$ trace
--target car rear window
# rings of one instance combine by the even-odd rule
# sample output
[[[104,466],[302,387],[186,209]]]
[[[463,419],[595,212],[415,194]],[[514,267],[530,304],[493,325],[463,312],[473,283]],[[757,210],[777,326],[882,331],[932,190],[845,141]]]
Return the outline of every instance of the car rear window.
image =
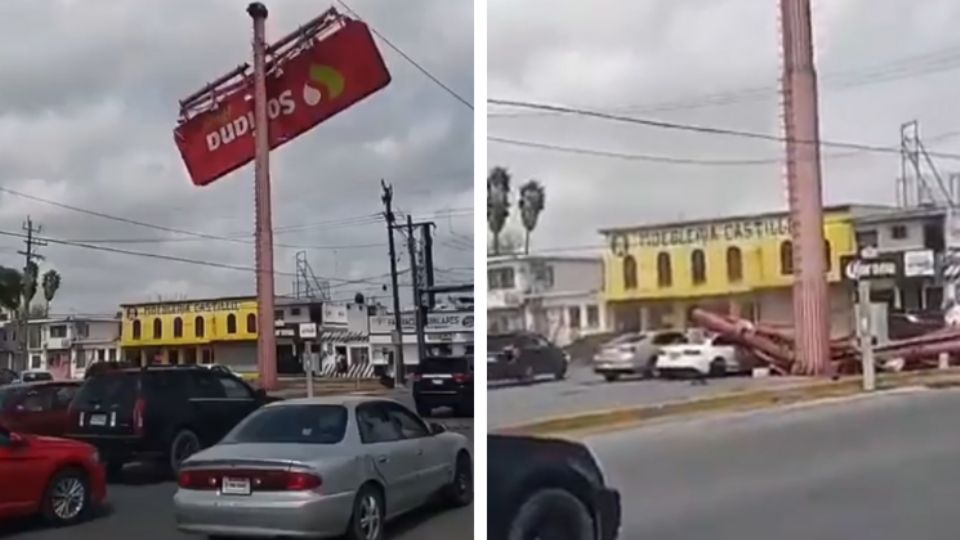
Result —
[[[512,336],[493,336],[487,338],[488,348],[488,352],[492,353],[497,352],[510,345],[512,345],[515,338]]]
[[[422,358],[417,371],[422,374],[429,373],[443,373],[447,374],[456,373],[466,373],[469,369],[469,364],[467,358],[428,358]]]
[[[251,443],[333,444],[343,440],[346,431],[347,411],[345,407],[338,405],[282,405],[263,408],[250,415],[228,434],[223,442],[228,444]]]
[[[78,407],[87,407],[97,404],[103,406],[119,405],[132,407],[136,399],[139,373],[116,372],[102,374],[87,380],[78,392],[74,402]]]

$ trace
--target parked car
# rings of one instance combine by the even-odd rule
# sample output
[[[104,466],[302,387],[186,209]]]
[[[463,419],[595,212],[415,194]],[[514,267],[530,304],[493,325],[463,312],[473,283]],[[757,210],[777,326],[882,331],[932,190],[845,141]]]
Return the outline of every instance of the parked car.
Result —
[[[106,486],[105,473],[95,448],[82,442],[17,433],[0,424],[0,487],[0,520],[41,514],[52,525],[68,525],[82,520],[95,507],[103,503],[106,497]]]
[[[50,372],[39,370],[29,370],[23,372],[20,376],[20,382],[23,383],[46,381],[51,381],[55,379]]]
[[[141,458],[160,459],[175,472],[182,461],[200,449],[213,445],[249,414],[271,400],[263,391],[254,389],[237,377],[195,366],[156,366],[147,368],[112,370],[87,380],[71,404],[68,436],[97,446],[111,474],[119,472],[125,462]]]
[[[414,375],[413,394],[417,411],[421,416],[430,417],[436,407],[452,407],[456,416],[473,417],[474,376],[473,356],[445,357],[441,356],[427,356],[421,360]]]
[[[130,362],[124,361],[98,361],[89,365],[84,372],[84,379],[88,379],[106,372],[111,371],[134,368],[138,366]]]
[[[706,337],[701,342],[666,346],[662,347],[661,353],[656,363],[657,369],[663,376],[670,376],[676,374],[687,374],[699,376],[722,376],[743,371],[737,352],[737,348],[733,343],[722,336],[715,335]]]
[[[546,538],[562,540],[614,540],[618,536],[621,523],[620,495],[617,491],[607,486],[599,464],[586,446],[572,441],[501,435],[488,435],[488,538],[511,540]]]
[[[657,365],[657,360],[662,348],[667,345],[686,343],[688,339],[684,332],[672,331],[654,331],[630,333],[618,337],[602,346],[600,350],[594,357],[594,372],[604,377],[608,382],[612,382],[624,375],[642,375],[646,377],[654,377]]]
[[[17,372],[7,368],[0,368],[0,387],[9,385],[19,383],[20,378]]]
[[[428,425],[414,413],[395,401],[354,396],[290,400],[265,406],[242,422],[220,444],[189,457],[180,470],[174,502],[176,523],[180,531],[218,536],[308,537],[321,538],[346,536],[355,540],[382,540],[386,521],[424,505],[441,495],[448,504],[463,507],[472,501],[472,469],[468,438],[435,424]]]
[[[569,356],[541,335],[524,332],[487,335],[488,355],[488,381],[517,380],[531,383],[537,376],[549,375],[559,380],[565,378],[569,364]]]
[[[69,420],[68,408],[80,387],[80,381],[48,381],[6,386],[0,389],[0,420],[7,428],[17,432],[48,436],[63,436],[68,428]]]

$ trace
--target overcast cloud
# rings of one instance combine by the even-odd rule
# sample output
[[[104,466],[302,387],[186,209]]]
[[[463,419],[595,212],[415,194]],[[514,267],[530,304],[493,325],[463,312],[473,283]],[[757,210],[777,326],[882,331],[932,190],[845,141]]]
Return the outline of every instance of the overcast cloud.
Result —
[[[769,0],[659,0],[592,2],[565,0],[489,0],[489,98],[535,101],[626,113],[652,118],[781,135],[778,87],[780,72],[778,1]],[[780,143],[652,129],[583,118],[538,114],[491,105],[488,132],[491,136],[615,152],[699,159],[772,159],[770,164],[743,166],[681,166],[575,155],[489,143],[489,165],[504,165],[513,173],[514,187],[533,177],[546,186],[546,207],[532,241],[534,250],[601,245],[597,228],[786,208],[786,193]],[[960,84],[960,4],[953,0],[813,0],[815,55],[820,75],[821,133],[824,139],[897,147],[901,123],[918,119],[929,150],[960,153],[960,114],[956,89]],[[899,156],[825,148],[824,191],[825,203],[895,203],[895,180],[900,170]],[[939,159],[937,163],[942,172],[960,171],[960,161]],[[514,210],[510,227],[521,227]]]
[[[17,233],[28,214],[53,238],[81,240],[124,239],[162,239],[166,242],[103,244],[111,247],[252,267],[253,199],[252,164],[204,189],[192,187],[171,137],[177,114],[177,100],[249,58],[250,22],[242,0],[93,0],[3,0],[0,11],[0,186],[78,207],[175,228],[241,238],[240,242],[205,240],[127,225],[0,193],[0,231]],[[472,275],[472,112],[436,86],[382,42],[378,42],[394,81],[385,89],[271,154],[276,242],[322,248],[307,251],[315,274],[333,279],[333,298],[351,298],[356,291],[381,295],[388,279],[378,276],[369,283],[337,286],[341,282],[389,272],[384,224],[374,215],[381,210],[379,178],[394,183],[396,209],[437,223],[436,263],[440,280],[461,282]],[[253,274],[50,244],[41,251],[48,258],[41,268],[58,268],[64,279],[53,312],[113,313],[120,303],[167,297],[252,294]],[[393,0],[354,0],[350,3],[370,24],[460,94],[472,102],[472,1],[409,0],[401,11]],[[331,5],[309,0],[269,1],[268,39],[278,39]],[[0,265],[23,267],[22,239],[0,236]],[[296,248],[276,248],[277,272],[293,272]],[[289,293],[293,277],[277,275],[277,293]]]

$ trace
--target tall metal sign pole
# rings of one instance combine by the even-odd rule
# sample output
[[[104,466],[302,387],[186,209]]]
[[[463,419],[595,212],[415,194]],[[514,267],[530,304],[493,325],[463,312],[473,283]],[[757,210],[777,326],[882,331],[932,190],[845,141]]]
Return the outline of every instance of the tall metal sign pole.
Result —
[[[786,148],[787,179],[793,243],[793,265],[795,276],[793,291],[793,309],[797,340],[797,369],[801,374],[824,375],[829,367],[829,324],[823,222],[818,115],[817,78],[814,65],[809,0],[780,0],[783,55],[783,78],[782,85]]]
[[[414,226],[411,215],[407,215],[407,232],[408,248],[411,267],[411,275],[414,305],[415,328],[417,343],[418,364],[421,365],[425,354],[424,318],[423,301],[421,294],[421,284],[416,252]]]
[[[277,384],[276,369],[276,353],[274,321],[274,271],[271,202],[269,171],[269,151],[266,79],[265,69],[266,55],[265,22],[269,12],[262,3],[254,2],[248,5],[247,12],[253,20],[253,73],[254,77],[255,199],[256,241],[256,283],[258,302],[258,320],[257,360],[261,386],[267,390],[274,390]]]

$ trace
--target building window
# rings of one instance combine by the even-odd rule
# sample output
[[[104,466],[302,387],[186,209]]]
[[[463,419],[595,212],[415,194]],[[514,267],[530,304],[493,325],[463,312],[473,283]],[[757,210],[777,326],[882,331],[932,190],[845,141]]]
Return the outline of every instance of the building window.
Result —
[[[283,310],[277,310],[274,312],[274,316],[275,320],[281,320],[281,322],[284,318],[284,314]]]
[[[153,320],[153,339],[162,339],[162,321],[159,317]]]
[[[116,349],[108,349],[108,360],[109,362],[113,362],[117,360]]]
[[[488,287],[491,290],[506,289],[511,289],[515,288],[515,275],[514,270],[511,266],[506,268],[492,269],[488,271]]]
[[[58,325],[54,326],[51,326],[49,330],[51,338],[65,338],[67,334],[67,329],[65,325]]]
[[[672,286],[672,266],[670,256],[667,252],[660,252],[657,257],[657,269],[658,287],[668,287]]]
[[[728,248],[726,252],[726,257],[728,281],[732,283],[737,283],[742,281],[743,277],[743,270],[742,253],[740,248],[734,246]]]
[[[587,326],[590,328],[597,328],[600,326],[599,321],[599,310],[598,306],[594,305],[588,305],[586,310],[587,316]]]
[[[791,241],[785,239],[780,246],[780,269],[782,275],[790,275],[794,273],[793,262],[793,246]]]
[[[902,240],[908,238],[908,228],[904,225],[892,225],[891,228],[891,237],[896,240]]]
[[[89,337],[89,325],[84,322],[79,322],[75,325],[77,336],[83,338]]]
[[[572,329],[579,329],[581,326],[581,312],[579,306],[573,306],[569,308],[569,327]]]
[[[132,321],[132,338],[135,340],[140,340],[142,332],[141,327],[141,321],[139,319]]]
[[[201,316],[197,316],[195,319],[194,329],[195,331],[195,337],[199,338],[203,338],[205,333],[205,319]]]
[[[180,317],[176,317],[173,322],[173,332],[174,338],[183,338],[183,322]]]
[[[291,316],[293,317],[297,317],[301,315],[301,309],[297,307],[293,307],[295,308],[291,308]]]
[[[251,313],[247,315],[246,322],[247,332],[254,335],[257,331],[257,318],[255,314]]]
[[[227,316],[227,334],[237,334],[237,320],[235,314],[232,313]]]
[[[637,266],[635,258],[628,254],[623,261],[623,273],[624,287],[627,289],[637,289]]]
[[[106,349],[97,349],[97,361],[102,362],[106,361]]]
[[[31,368],[34,369],[40,369],[41,367],[41,357],[38,355],[33,355],[31,359]]]
[[[554,271],[553,266],[542,262],[538,262],[536,263],[531,263],[531,272],[534,281],[541,289],[551,289],[554,285]]]
[[[706,264],[704,251],[700,249],[695,249],[691,255],[691,260],[692,280],[694,284],[703,284],[706,280]]]
[[[76,369],[85,369],[87,362],[87,356],[88,354],[92,355],[93,351],[78,351],[76,358]]]
[[[824,251],[825,271],[829,273],[832,269],[832,253],[831,246],[829,240],[825,239],[824,242]]]
[[[859,249],[870,247],[878,247],[878,234],[876,229],[860,231],[855,233],[857,245]]]

